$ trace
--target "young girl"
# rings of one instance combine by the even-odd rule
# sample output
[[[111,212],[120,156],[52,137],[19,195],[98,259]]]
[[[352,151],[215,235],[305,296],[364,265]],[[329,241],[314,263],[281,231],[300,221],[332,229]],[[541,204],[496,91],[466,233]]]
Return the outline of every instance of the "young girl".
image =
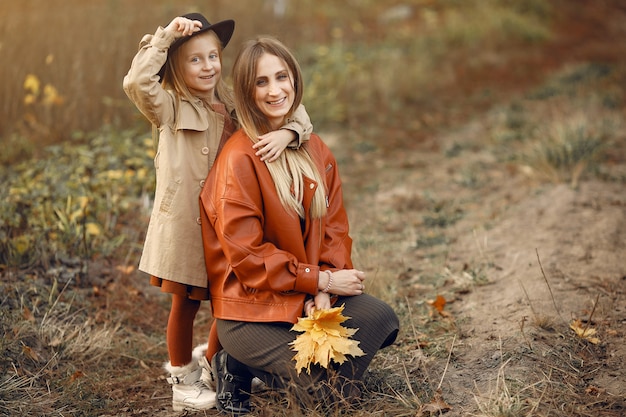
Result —
[[[211,25],[202,14],[193,13],[175,18],[164,28],[159,27],[153,35],[145,35],[123,83],[126,94],[158,131],[158,147],[154,162],[156,170],[156,187],[153,210],[150,219],[139,269],[151,275],[151,284],[172,295],[172,304],[167,326],[166,342],[170,361],[164,365],[171,375],[168,380],[172,385],[174,411],[193,409],[203,410],[215,406],[215,393],[206,384],[210,372],[208,360],[219,347],[216,340],[209,342],[209,349],[193,349],[193,322],[202,300],[209,299],[208,282],[203,256],[198,197],[205,184],[205,179],[224,143],[237,128],[231,91],[222,80],[221,56],[234,31],[234,21],[226,20]],[[262,160],[274,161],[291,142],[297,148],[303,140],[307,140],[312,128],[306,112],[302,106],[295,117],[284,122],[281,129],[263,136],[255,146],[256,154]]]
[[[317,135],[311,134],[310,140],[297,149],[287,149],[273,163],[264,163],[255,156],[250,146],[259,135],[279,127],[290,117],[301,101],[303,90],[302,75],[298,63],[286,47],[274,38],[264,37],[246,43],[235,61],[233,76],[236,107],[242,128],[228,141],[207,178],[207,186],[201,192],[202,235],[205,243],[205,263],[210,277],[211,305],[220,341],[224,349],[215,354],[212,360],[217,389],[217,408],[234,416],[250,412],[249,396],[253,376],[270,385],[280,387],[295,385],[308,392],[320,386],[331,385],[333,389],[316,391],[325,400],[332,393],[351,399],[359,398],[358,382],[378,350],[393,343],[398,332],[398,319],[391,307],[379,299],[364,293],[366,273],[353,268],[348,218],[343,202],[341,183],[336,161],[330,150]],[[290,346],[298,334],[290,330],[299,317],[315,309],[329,309],[333,304],[346,306],[347,327],[359,329],[354,337],[365,355],[350,358],[332,370],[312,365],[309,374],[303,372],[298,375]]]

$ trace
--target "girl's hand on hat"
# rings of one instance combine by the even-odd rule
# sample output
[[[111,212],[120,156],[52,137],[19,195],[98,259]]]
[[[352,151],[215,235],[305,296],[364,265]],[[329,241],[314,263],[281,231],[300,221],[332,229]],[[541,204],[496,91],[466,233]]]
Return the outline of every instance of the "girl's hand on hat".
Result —
[[[174,33],[176,37],[189,36],[196,32],[200,30],[202,26],[201,22],[197,20],[191,20],[184,17],[176,17],[169,23],[165,29],[167,31]]]

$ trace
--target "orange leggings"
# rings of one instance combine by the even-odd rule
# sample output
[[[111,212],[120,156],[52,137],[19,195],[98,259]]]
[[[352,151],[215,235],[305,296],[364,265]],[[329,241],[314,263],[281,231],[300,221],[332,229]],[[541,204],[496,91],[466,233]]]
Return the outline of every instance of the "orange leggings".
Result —
[[[201,301],[197,300],[193,300],[177,294],[172,294],[172,303],[167,326],[166,340],[170,361],[172,366],[183,366],[190,363],[192,359],[193,339],[193,326],[196,314],[199,310]],[[206,358],[210,361],[214,354],[221,349],[217,334],[215,320],[211,327],[208,339],[208,349],[206,353]]]

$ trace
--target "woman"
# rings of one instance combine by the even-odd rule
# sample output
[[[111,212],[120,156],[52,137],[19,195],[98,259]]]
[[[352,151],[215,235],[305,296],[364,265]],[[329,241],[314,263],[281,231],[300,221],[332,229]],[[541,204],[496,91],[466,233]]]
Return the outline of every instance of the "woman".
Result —
[[[316,134],[311,134],[310,140],[298,149],[286,149],[275,162],[263,162],[255,157],[250,145],[260,134],[271,131],[288,119],[301,102],[303,91],[302,75],[297,61],[283,44],[273,38],[265,37],[246,43],[236,60],[233,70],[235,104],[241,127],[228,141],[207,179],[207,185],[201,193],[201,221],[206,264],[213,310],[220,342],[224,349],[213,357],[212,362],[217,384],[218,409],[234,414],[246,414],[249,410],[250,380],[255,376],[272,386],[285,387],[289,382],[310,390],[319,382],[337,381],[336,388],[348,397],[358,396],[360,392],[352,382],[359,381],[377,350],[393,343],[398,331],[398,318],[387,304],[364,293],[365,273],[353,268],[348,223],[336,161],[329,149]],[[300,317],[316,309],[326,309],[333,305],[345,305],[346,326],[359,329],[354,338],[366,355],[353,357],[331,371],[312,365],[310,374],[297,374],[290,344],[298,335],[290,330]],[[342,379],[348,382],[348,388],[339,386]]]

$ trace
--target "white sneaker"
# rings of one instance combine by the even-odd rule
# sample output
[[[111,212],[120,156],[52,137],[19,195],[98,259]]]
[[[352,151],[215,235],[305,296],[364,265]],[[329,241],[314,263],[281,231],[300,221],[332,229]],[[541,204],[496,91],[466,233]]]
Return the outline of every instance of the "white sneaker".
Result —
[[[172,376],[166,379],[172,386],[172,391],[173,395],[172,402],[173,411],[194,410],[205,410],[216,407],[216,395],[215,391],[208,388],[202,380],[203,369],[198,366],[197,362],[194,361],[186,366],[179,367],[171,366],[168,362],[165,367]]]
[[[199,365],[202,370],[201,376],[201,380],[209,390],[215,391],[216,387],[214,378],[210,364],[207,359],[203,354],[198,360]]]

